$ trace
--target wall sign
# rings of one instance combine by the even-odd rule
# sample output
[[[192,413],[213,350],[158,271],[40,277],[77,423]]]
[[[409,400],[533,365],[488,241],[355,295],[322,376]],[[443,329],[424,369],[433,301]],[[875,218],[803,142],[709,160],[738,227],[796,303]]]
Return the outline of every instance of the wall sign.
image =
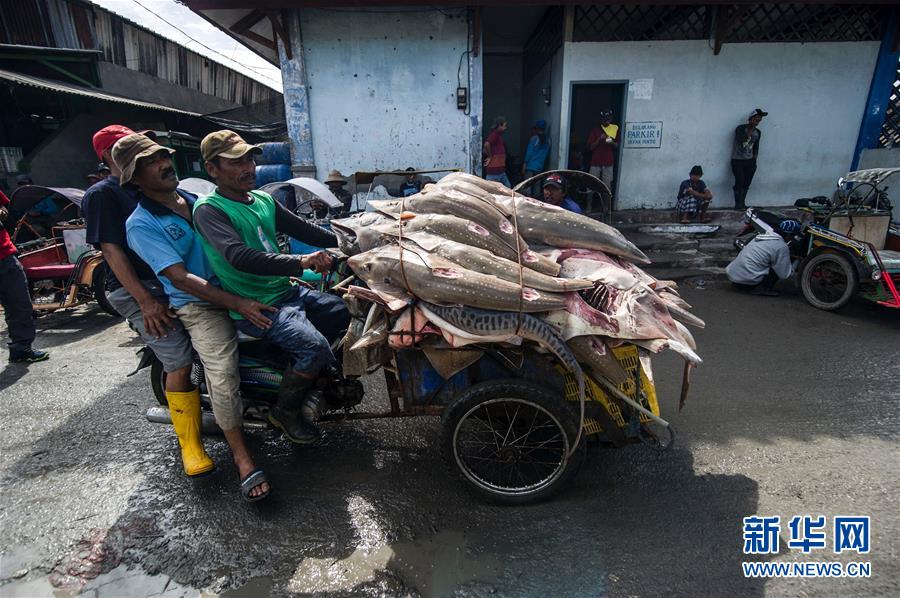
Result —
[[[654,78],[645,78],[643,79],[637,79],[629,81],[629,93],[633,99],[648,100],[652,100],[654,82]]]
[[[625,148],[661,148],[662,121],[646,121],[644,122],[626,122],[625,128],[624,145]]]

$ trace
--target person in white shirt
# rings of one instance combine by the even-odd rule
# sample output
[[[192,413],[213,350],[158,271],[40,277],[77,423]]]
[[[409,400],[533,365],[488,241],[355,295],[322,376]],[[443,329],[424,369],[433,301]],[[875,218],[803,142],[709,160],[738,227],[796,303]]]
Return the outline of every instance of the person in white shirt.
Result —
[[[726,274],[729,280],[737,289],[763,296],[778,296],[778,292],[773,288],[777,281],[789,278],[793,272],[788,242],[803,227],[798,220],[788,219],[780,222],[775,232],[759,234],[742,249],[738,255],[726,268]]]

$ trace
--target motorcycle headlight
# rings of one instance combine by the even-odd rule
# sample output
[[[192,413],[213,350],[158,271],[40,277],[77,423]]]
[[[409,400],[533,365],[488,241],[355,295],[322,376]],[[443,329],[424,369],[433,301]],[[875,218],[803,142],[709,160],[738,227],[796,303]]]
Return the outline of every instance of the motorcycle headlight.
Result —
[[[880,270],[876,269],[872,271],[871,277],[873,281],[877,281],[881,280],[882,276],[882,272]]]

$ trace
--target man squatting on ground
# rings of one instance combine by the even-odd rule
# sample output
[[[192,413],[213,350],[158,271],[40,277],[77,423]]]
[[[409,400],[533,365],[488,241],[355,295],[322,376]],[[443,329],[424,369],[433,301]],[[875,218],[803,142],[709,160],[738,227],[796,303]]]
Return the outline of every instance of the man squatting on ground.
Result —
[[[775,232],[759,234],[743,247],[739,254],[726,268],[726,275],[735,288],[764,296],[777,296],[779,293],[773,289],[777,281],[789,278],[793,272],[788,241],[803,228],[798,220],[788,219],[780,222]]]
[[[272,317],[272,325],[266,329],[232,310],[231,314],[237,328],[249,335],[263,338],[290,354],[291,361],[280,386],[277,404],[269,412],[269,421],[282,430],[288,439],[299,444],[310,444],[319,441],[319,430],[301,414],[304,400],[319,372],[335,361],[329,345],[341,336],[349,325],[349,314],[341,298],[293,284],[289,277],[299,277],[306,267],[325,272],[332,265],[332,258],[322,251],[306,255],[285,255],[278,252],[276,232],[310,240],[310,225],[277,203],[269,194],[255,190],[255,170],[254,155],[261,152],[260,147],[248,144],[235,132],[224,130],[207,135],[201,143],[201,152],[207,171],[217,184],[216,192],[195,202],[193,216],[195,229],[200,233],[204,250],[223,289],[236,295],[255,298],[279,309]],[[332,246],[336,241],[329,233],[325,241],[311,243],[320,246]]]
[[[202,362],[214,415],[227,440],[240,475],[242,496],[251,501],[264,498],[270,490],[265,474],[257,468],[246,447],[242,431],[243,411],[240,389],[237,336],[227,310],[234,310],[263,329],[272,324],[268,317],[275,309],[257,301],[236,296],[221,290],[192,227],[191,211],[197,197],[177,189],[178,182],[171,156],[175,151],[159,145],[147,137],[136,133],[118,140],[112,150],[112,158],[121,168],[120,183],[134,185],[139,189],[137,206],[126,221],[127,241],[137,254],[155,273],[168,298],[168,303],[188,333],[190,342]],[[174,426],[182,445],[186,472],[192,459],[199,465],[211,461],[203,449],[200,433],[200,391],[188,381],[187,385],[167,391]],[[188,398],[181,410],[171,403],[172,394]]]

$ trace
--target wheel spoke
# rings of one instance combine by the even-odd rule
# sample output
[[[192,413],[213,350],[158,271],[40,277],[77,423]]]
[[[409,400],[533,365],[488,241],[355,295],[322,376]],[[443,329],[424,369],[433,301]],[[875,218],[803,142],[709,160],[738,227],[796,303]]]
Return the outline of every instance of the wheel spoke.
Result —
[[[506,434],[504,435],[503,444],[502,446],[507,446],[507,440],[509,436],[512,431],[515,421],[519,411],[519,407],[517,404],[516,410],[513,415],[513,416],[510,420],[509,426],[508,426]]]
[[[455,438],[455,452],[458,465],[469,480],[492,493],[521,494],[536,492],[556,480],[565,470],[567,462],[564,454],[566,445],[565,430],[553,414],[541,406],[525,399],[490,399],[472,408],[457,424]]]

